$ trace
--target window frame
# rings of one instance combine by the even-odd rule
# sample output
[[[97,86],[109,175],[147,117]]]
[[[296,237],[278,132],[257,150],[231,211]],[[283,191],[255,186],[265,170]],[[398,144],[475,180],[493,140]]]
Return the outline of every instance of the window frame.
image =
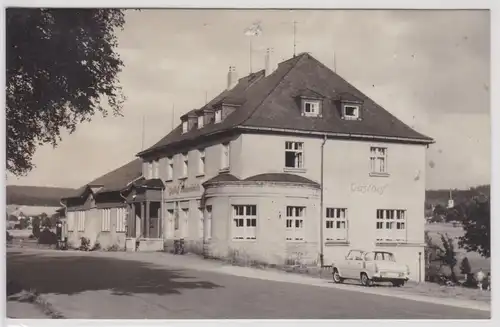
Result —
[[[182,134],[184,134],[188,132],[188,122],[189,121],[185,120],[183,121],[182,122]]]
[[[325,242],[348,242],[349,219],[348,218],[348,209],[340,207],[326,207],[325,212],[325,232],[324,234]]]
[[[258,210],[257,205],[253,204],[233,204],[231,207],[232,211],[231,222],[231,237],[233,241],[255,241],[257,238],[257,228]],[[239,215],[240,210],[238,209],[242,209]]]
[[[182,174],[180,178],[182,178],[184,179],[188,177],[189,171],[189,153],[187,152],[185,152],[181,154],[182,164]]]
[[[222,108],[218,109],[216,109],[214,113],[214,123],[218,123],[222,122]]]
[[[284,169],[287,170],[301,170],[305,169],[305,163],[304,146],[304,142],[300,141],[285,141],[285,158]],[[289,166],[287,166],[287,153],[293,153],[294,155],[294,165],[293,167]]]
[[[167,181],[172,181],[174,177],[174,161],[172,156],[166,158],[167,163],[166,167],[167,171],[166,178]]]
[[[320,116],[320,112],[321,102],[320,100],[303,100],[302,103],[302,112],[303,116],[310,117],[316,117]],[[307,111],[307,108],[309,104],[310,111]]]
[[[383,146],[370,146],[370,157],[369,161],[370,175],[375,176],[385,176],[389,175],[388,170],[388,148]],[[380,153],[383,152],[383,154]]]
[[[305,242],[306,237],[305,236],[306,232],[305,231],[306,206],[286,206],[285,233],[285,238],[286,242]],[[300,208],[300,215],[298,215],[299,210]],[[300,226],[296,226],[298,222]]]
[[[221,150],[221,165],[220,170],[222,171],[226,171],[230,170],[230,161],[231,155],[230,142],[226,142],[221,144],[222,149]]]
[[[111,232],[111,209],[109,208],[102,208],[104,209],[100,209],[101,213],[101,232]]]
[[[128,208],[124,207],[120,207],[122,208],[117,208],[116,213],[116,226],[115,231],[118,233],[122,233],[127,231],[127,220],[129,212],[128,213]]]
[[[198,150],[198,172],[197,176],[204,176],[206,172],[205,173],[206,165],[206,153],[204,148]]]
[[[376,239],[377,243],[407,243],[407,226],[408,222],[407,211],[406,209],[376,209]]]
[[[360,114],[361,106],[353,104],[344,104],[343,107],[343,116],[345,120],[357,120],[360,118]],[[352,108],[356,114],[354,115],[349,115],[347,114],[347,110],[348,108]]]
[[[204,209],[205,209],[204,212],[206,221],[205,222],[205,236],[204,234],[205,240],[211,240],[212,236],[212,205],[206,205]]]
[[[204,116],[202,115],[200,116],[198,116],[197,119],[197,125],[198,129],[202,129],[200,128],[204,127]]]

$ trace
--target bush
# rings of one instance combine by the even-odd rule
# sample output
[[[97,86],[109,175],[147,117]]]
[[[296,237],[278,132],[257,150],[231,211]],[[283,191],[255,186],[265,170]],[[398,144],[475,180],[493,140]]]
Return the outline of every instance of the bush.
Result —
[[[101,249],[100,243],[96,241],[90,250],[91,251],[96,251]]]
[[[28,238],[31,240],[36,238],[35,237],[33,234],[32,234],[30,234]]]
[[[38,243],[38,244],[49,245],[53,245],[57,244],[57,235],[49,230],[50,229],[45,229],[39,234]]]
[[[13,237],[7,230],[6,235],[6,239],[9,243],[10,242],[13,240]]]
[[[107,247],[106,250],[106,251],[111,252],[115,252],[119,251],[119,248],[117,244],[113,244],[113,245]]]
[[[87,238],[83,237],[79,240],[81,240],[81,244],[80,245],[79,250],[84,251],[89,251],[90,249],[90,240]]]
[[[464,257],[462,261],[461,262],[460,266],[460,270],[462,274],[466,275],[470,274],[472,270],[468,259],[467,257]]]

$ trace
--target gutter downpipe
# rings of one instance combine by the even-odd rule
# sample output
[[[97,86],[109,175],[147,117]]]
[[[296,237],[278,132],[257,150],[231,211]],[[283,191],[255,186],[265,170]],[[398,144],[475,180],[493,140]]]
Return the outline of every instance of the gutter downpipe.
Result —
[[[324,147],[327,140],[327,136],[328,135],[324,134],[324,138],[322,143],[321,146],[321,169],[320,167],[321,173],[320,206],[320,264],[323,269],[324,266],[324,233],[323,228],[324,228],[323,224],[324,218]]]

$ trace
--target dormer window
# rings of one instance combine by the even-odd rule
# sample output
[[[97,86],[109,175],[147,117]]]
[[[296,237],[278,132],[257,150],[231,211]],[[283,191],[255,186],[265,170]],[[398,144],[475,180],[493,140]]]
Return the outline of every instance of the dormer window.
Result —
[[[320,106],[320,101],[306,100],[304,100],[303,103],[303,114],[304,116],[315,117],[319,116]]]
[[[222,121],[222,109],[217,109],[215,112],[215,123],[218,123]]]
[[[349,120],[358,120],[360,115],[360,107],[357,105],[344,105],[343,108],[343,115],[344,119]]]
[[[188,121],[183,121],[182,124],[182,132],[183,134],[188,132]]]
[[[202,128],[204,125],[204,116],[202,115],[200,116],[198,116],[198,121],[197,123],[198,129]]]

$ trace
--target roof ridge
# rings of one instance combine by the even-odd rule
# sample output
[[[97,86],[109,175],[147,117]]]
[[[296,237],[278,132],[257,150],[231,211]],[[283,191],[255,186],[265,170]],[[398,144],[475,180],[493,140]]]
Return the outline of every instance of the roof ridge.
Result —
[[[261,106],[277,88],[283,81],[293,69],[297,66],[298,62],[302,60],[305,56],[301,55],[296,57],[299,58],[295,61],[295,62],[290,68],[283,76],[278,82],[264,98],[260,102],[243,121],[236,125],[244,125],[246,121],[248,121]],[[295,57],[292,57],[292,58],[286,61],[279,63],[281,64],[295,58]]]

